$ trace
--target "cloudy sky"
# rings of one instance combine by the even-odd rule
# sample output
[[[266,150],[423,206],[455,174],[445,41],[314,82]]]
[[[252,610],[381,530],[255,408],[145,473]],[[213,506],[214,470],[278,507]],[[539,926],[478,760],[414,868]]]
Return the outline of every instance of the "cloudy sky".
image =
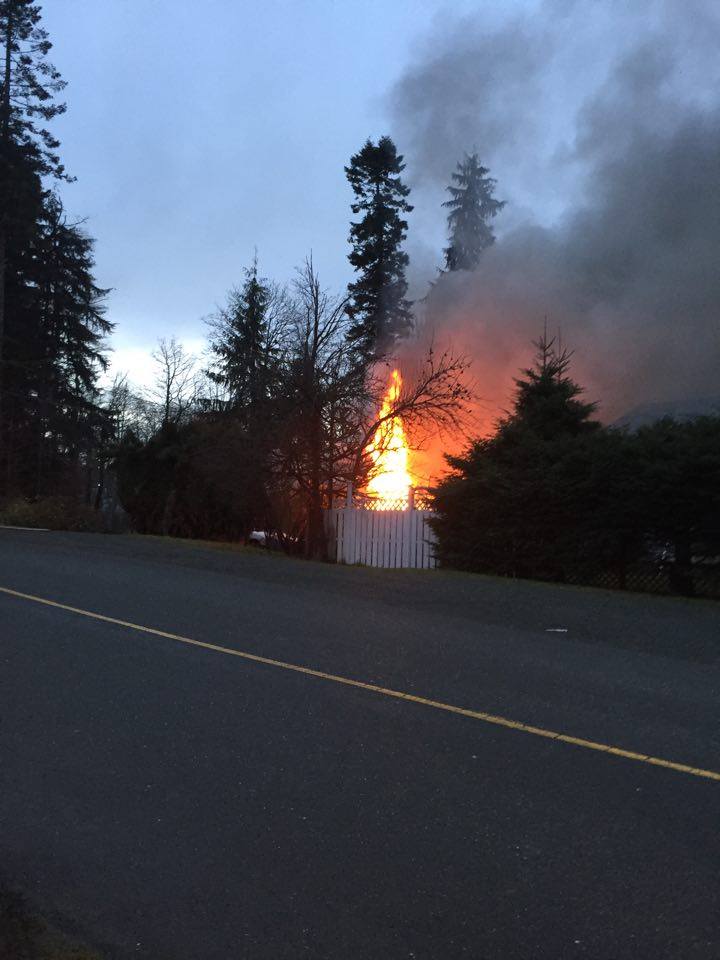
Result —
[[[44,18],[55,45],[54,60],[68,81],[68,113],[57,122],[67,167],[79,180],[63,189],[67,207],[97,238],[97,281],[114,288],[110,301],[116,365],[142,380],[157,337],[174,335],[199,348],[203,322],[258,249],[262,272],[283,281],[310,250],[326,285],[340,290],[351,276],[346,259],[350,195],[342,168],[366,138],[391,133],[406,158],[413,203],[408,242],[412,291],[423,295],[441,260],[444,239],[443,190],[462,151],[476,148],[497,179],[497,196],[509,202],[496,222],[498,241],[474,273],[440,281],[427,307],[439,338],[468,350],[490,411],[502,406],[545,316],[577,352],[577,372],[610,419],[635,403],[716,394],[720,354],[720,4],[715,0],[495,0],[446,4],[429,0],[267,0],[263,4],[223,0],[47,0]]]
[[[48,0],[43,15],[54,44],[53,59],[67,81],[67,114],[55,123],[67,167],[78,179],[62,191],[71,215],[88,218],[88,229],[97,239],[97,273],[100,284],[113,287],[109,313],[117,325],[114,340],[117,365],[140,367],[157,337],[175,334],[191,342],[203,336],[203,318],[239,278],[257,246],[263,272],[279,279],[287,278],[310,249],[327,285],[340,288],[348,282],[347,243],[350,195],[342,167],[367,137],[388,131],[387,93],[412,56],[413,47],[442,15],[443,4],[430,0],[267,0],[261,3],[224,0]]]

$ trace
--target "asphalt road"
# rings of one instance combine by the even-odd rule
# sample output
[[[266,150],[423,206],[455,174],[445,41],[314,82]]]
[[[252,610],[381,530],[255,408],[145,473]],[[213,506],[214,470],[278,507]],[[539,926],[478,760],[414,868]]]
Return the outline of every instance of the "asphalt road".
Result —
[[[0,592],[0,871],[47,913],[75,923],[77,931],[115,957],[184,960],[339,958],[517,960],[683,960],[720,958],[720,781],[618,756],[152,634]],[[174,634],[696,767],[720,772],[720,607],[716,604],[618,594],[428,571],[380,571],[312,565],[279,557],[148,539],[0,530],[0,586]]]

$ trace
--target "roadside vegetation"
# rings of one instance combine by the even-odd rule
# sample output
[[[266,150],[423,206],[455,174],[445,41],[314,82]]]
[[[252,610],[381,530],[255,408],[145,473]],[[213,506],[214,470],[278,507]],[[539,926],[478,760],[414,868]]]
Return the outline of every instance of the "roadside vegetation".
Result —
[[[74,939],[66,936],[30,909],[26,901],[18,894],[6,888],[0,888],[0,960],[103,960],[102,956]]]
[[[90,506],[73,497],[48,496],[34,500],[20,498],[10,499],[0,509],[0,525],[58,530],[93,532],[104,530],[103,517]]]
[[[40,6],[27,0],[8,0],[0,5],[0,49],[6,68],[0,94],[0,519],[15,525],[117,530],[127,526],[140,532],[228,540],[246,539],[255,528],[265,531],[288,551],[321,558],[326,551],[322,511],[351,484],[363,485],[373,465],[365,449],[384,421],[401,415],[409,430],[457,427],[471,393],[464,381],[465,360],[426,346],[392,408],[378,416],[395,349],[413,330],[412,304],[407,298],[405,238],[409,188],[403,181],[404,159],[389,136],[366,141],[344,169],[353,195],[349,259],[355,278],[342,293],[326,290],[311,257],[305,258],[290,284],[263,279],[256,258],[209,320],[207,349],[202,359],[188,355],[176,338],[161,340],[154,354],[156,383],[138,390],[123,376],[104,386],[112,322],[105,316],[107,291],[95,281],[94,243],[81,223],[69,222],[55,188],[72,179],[61,162],[58,142],[47,128],[63,110],[64,81],[48,59],[52,45],[42,25]],[[476,243],[460,216],[452,260],[460,264],[491,239],[487,233]],[[482,167],[475,165],[476,187],[482,191],[492,186]],[[452,216],[461,211],[467,186],[460,182]]]
[[[344,169],[353,196],[349,229],[351,284],[337,293],[324,288],[312,257],[305,258],[291,283],[263,278],[256,257],[208,320],[205,355],[192,357],[175,338],[160,340],[154,352],[155,382],[141,390],[122,375],[104,385],[112,323],[106,318],[106,291],[94,277],[94,242],[81,223],[69,222],[55,188],[70,179],[48,126],[63,110],[64,81],[48,59],[52,44],[42,26],[40,6],[28,0],[0,2],[0,48],[6,68],[0,88],[0,524],[54,529],[122,531],[236,542],[258,535],[288,552],[323,559],[327,549],[323,510],[344,499],[348,486],[365,487],[374,467],[367,448],[385,422],[400,418],[411,439],[455,432],[469,441],[465,454],[449,459],[454,473],[435,490],[437,552],[442,565],[510,576],[666,589],[690,594],[717,571],[720,548],[720,419],[708,417],[689,422],[665,420],[633,432],[604,428],[568,373],[570,357],[543,338],[536,363],[518,379],[514,410],[497,424],[494,434],[474,439],[467,433],[473,398],[466,359],[415,338],[416,311],[408,296],[407,214],[412,211],[403,158],[390,136],[366,141]],[[448,241],[440,273],[474,270],[495,241],[492,223],[505,204],[495,197],[496,182],[475,152],[458,162],[448,187]],[[399,350],[413,355],[391,404],[381,403]]]
[[[508,576],[692,594],[698,592],[720,597],[720,418],[707,417],[681,423],[667,418],[635,431],[608,428],[592,417],[596,406],[583,400],[583,389],[569,375],[570,355],[545,338],[538,341],[536,362],[517,379],[513,410],[498,423],[492,436],[476,440],[462,456],[449,458],[453,473],[436,488],[434,502],[438,515],[431,523],[438,538],[438,557],[444,566]]]

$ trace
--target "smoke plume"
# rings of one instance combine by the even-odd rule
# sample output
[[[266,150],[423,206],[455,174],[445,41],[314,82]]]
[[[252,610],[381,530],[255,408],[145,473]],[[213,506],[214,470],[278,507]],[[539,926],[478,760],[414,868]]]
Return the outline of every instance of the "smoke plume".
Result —
[[[440,238],[442,192],[462,152],[475,149],[498,182],[497,196],[510,202],[497,221],[498,242],[484,254],[477,271],[441,275],[420,308],[421,323],[434,332],[436,342],[471,354],[485,426],[508,404],[518,367],[526,365],[545,322],[574,353],[573,373],[599,405],[600,417],[609,422],[636,404],[720,396],[720,85],[720,8],[709,0],[647,0],[638,3],[553,0],[505,23],[487,23],[485,12],[439,27],[393,90],[390,103],[397,140],[406,157],[416,205],[431,204],[439,218],[420,226],[432,244]]]

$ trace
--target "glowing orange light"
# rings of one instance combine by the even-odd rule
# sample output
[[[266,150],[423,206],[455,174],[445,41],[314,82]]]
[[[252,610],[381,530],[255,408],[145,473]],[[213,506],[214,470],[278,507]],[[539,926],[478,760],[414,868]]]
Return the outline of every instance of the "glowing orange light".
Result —
[[[374,464],[371,477],[367,487],[367,493],[375,499],[375,508],[380,509],[404,509],[408,506],[409,496],[409,489],[413,482],[409,467],[409,451],[401,416],[392,416],[382,422],[378,428],[372,441],[367,450]],[[401,373],[396,369],[392,373],[389,385],[380,410],[379,418],[386,417],[396,406],[402,387]]]

